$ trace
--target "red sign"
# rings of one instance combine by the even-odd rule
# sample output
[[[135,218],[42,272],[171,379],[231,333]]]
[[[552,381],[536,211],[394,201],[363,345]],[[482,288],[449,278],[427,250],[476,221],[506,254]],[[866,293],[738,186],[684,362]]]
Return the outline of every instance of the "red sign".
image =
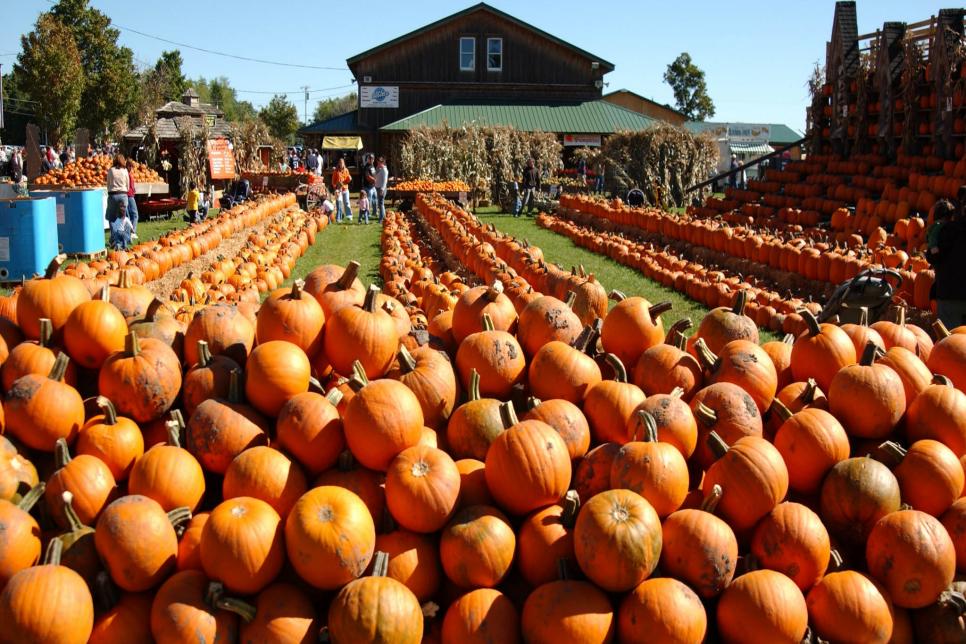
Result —
[[[234,179],[236,174],[235,161],[233,154],[226,139],[215,139],[207,141],[207,147],[209,159],[210,173],[212,179]]]

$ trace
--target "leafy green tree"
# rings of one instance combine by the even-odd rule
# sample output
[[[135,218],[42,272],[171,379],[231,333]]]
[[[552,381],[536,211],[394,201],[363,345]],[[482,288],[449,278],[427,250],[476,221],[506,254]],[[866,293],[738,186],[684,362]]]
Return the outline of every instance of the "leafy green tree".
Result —
[[[279,139],[288,142],[292,140],[299,125],[299,121],[297,107],[281,95],[274,95],[268,105],[260,110],[258,116],[267,126],[272,134]]]
[[[231,85],[227,77],[222,76],[217,78],[207,79],[201,77],[188,83],[197,91],[202,102],[216,105],[224,112],[226,121],[240,122],[257,118],[257,112],[250,102],[238,100],[236,91]]]
[[[343,96],[325,99],[319,101],[316,106],[313,116],[314,122],[319,122],[354,110],[357,106],[357,94],[353,92]]]
[[[80,54],[70,30],[54,17],[41,13],[33,32],[21,37],[21,51],[15,67],[18,88],[35,101],[36,113],[51,142],[58,145],[71,138],[81,105],[81,98],[84,87],[84,78]]]
[[[59,0],[48,13],[58,19],[71,31],[79,53],[83,70],[84,85],[79,116],[79,124],[90,129],[94,136],[103,136],[112,125],[133,112],[137,106],[139,83],[133,61],[133,53],[129,48],[119,46],[117,42],[119,31],[111,25],[110,17],[89,6],[88,0]]]
[[[678,110],[687,115],[689,120],[702,121],[715,114],[715,107],[707,91],[704,71],[695,65],[687,52],[683,52],[672,63],[668,65],[663,77],[665,82],[671,86]]]
[[[188,87],[188,83],[182,72],[183,57],[178,49],[171,51],[163,51],[156,64],[153,71],[160,77],[164,90],[164,98],[168,101],[179,101]]]

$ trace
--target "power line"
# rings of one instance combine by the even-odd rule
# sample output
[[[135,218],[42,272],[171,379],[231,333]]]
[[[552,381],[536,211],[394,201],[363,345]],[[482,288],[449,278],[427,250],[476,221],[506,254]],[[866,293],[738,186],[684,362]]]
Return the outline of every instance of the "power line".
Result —
[[[294,94],[306,92],[305,88],[300,88],[296,90],[274,91],[237,89],[233,90],[238,93],[259,94]],[[349,84],[327,88],[311,89],[307,90],[309,94],[343,89],[351,87],[355,84],[350,82]]]

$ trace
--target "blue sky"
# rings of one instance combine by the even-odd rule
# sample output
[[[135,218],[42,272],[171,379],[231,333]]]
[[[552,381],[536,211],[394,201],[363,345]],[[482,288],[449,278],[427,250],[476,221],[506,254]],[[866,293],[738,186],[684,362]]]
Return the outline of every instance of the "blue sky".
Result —
[[[617,70],[607,75],[605,92],[625,87],[661,102],[673,103],[672,93],[661,77],[667,64],[685,50],[706,73],[709,91],[718,111],[712,120],[784,123],[803,130],[807,93],[804,85],[815,62],[824,59],[834,11],[833,0],[715,2],[707,1],[620,2],[609,0],[533,0],[527,1],[491,0],[492,5],[614,63]],[[297,2],[256,0],[168,1],[93,0],[91,4],[110,16],[117,25],[175,41],[251,58],[335,68],[331,70],[305,69],[247,62],[183,48],[184,70],[189,77],[226,75],[240,92],[239,97],[263,106],[274,92],[286,93],[303,113],[302,87],[308,85],[313,91],[308,106],[310,115],[317,99],[352,91],[351,74],[345,66],[346,58],[473,4],[473,0],[406,2]],[[0,0],[0,63],[8,70],[20,48],[20,35],[30,30],[38,14],[51,6],[47,0]],[[858,5],[859,33],[872,32],[886,21],[916,22],[936,13],[943,5],[916,0],[859,0]],[[162,50],[176,47],[123,29],[120,40],[132,49],[139,64],[153,64]]]

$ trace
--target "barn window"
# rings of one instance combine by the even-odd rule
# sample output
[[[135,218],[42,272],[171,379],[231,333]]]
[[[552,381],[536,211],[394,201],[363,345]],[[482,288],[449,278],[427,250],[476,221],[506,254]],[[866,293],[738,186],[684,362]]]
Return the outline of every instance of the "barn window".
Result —
[[[501,71],[503,59],[503,38],[487,38],[487,67],[488,71]]]
[[[460,40],[459,58],[461,71],[471,71],[475,70],[475,50],[476,40],[472,37],[461,37]]]

